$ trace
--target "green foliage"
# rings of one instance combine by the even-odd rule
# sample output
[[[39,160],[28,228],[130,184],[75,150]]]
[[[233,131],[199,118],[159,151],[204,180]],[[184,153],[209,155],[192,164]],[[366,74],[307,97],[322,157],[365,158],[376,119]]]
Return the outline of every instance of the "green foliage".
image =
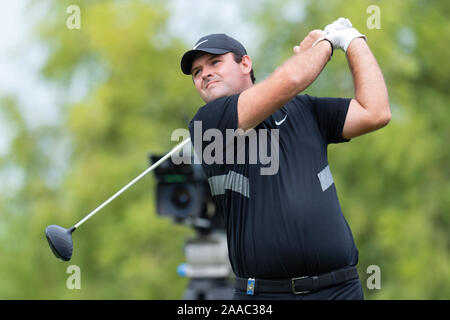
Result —
[[[190,87],[190,80],[180,76],[177,66],[180,54],[185,48],[175,39],[160,46],[155,39],[165,37],[165,22],[167,14],[163,7],[142,2],[85,1],[79,4],[82,8],[82,29],[70,30],[65,27],[66,14],[64,9],[73,2],[51,1],[52,10],[39,28],[39,36],[48,44],[50,55],[42,71],[46,78],[64,89],[76,85],[76,81],[87,81],[89,92],[73,104],[65,106],[67,116],[64,123],[51,128],[28,129],[16,106],[9,104],[5,111],[17,130],[10,153],[5,160],[19,166],[25,174],[23,185],[5,205],[6,214],[2,220],[6,227],[2,233],[0,266],[3,284],[0,289],[0,296],[4,298],[24,298],[77,299],[180,298],[188,281],[176,275],[176,266],[184,260],[182,249],[185,238],[193,233],[190,229],[176,225],[156,215],[154,179],[150,175],[137,183],[132,189],[109,205],[73,235],[74,253],[70,263],[64,263],[54,258],[45,240],[44,229],[49,223],[70,227],[149,166],[148,153],[166,153],[175,144],[169,140],[173,128],[186,128],[186,119],[191,116],[200,102]],[[51,168],[55,144],[64,142],[69,145],[66,170],[60,170],[59,184],[52,183],[46,175]],[[79,265],[81,272],[82,290],[67,290],[66,285],[66,267],[71,264]],[[77,70],[90,70],[85,80],[77,76]]]
[[[193,89],[191,80],[180,73],[179,60],[187,46],[167,32],[168,12],[163,3],[156,1],[61,1],[31,2],[30,9],[48,7],[45,17],[36,27],[36,37],[46,44],[49,55],[41,71],[46,80],[60,87],[62,92],[81,87],[76,100],[63,105],[64,121],[53,126],[29,128],[16,101],[10,97],[0,99],[0,114],[7,119],[14,133],[9,153],[0,156],[3,192],[0,196],[0,299],[179,299],[188,283],[176,275],[176,266],[184,260],[182,245],[192,230],[156,216],[154,179],[149,175],[105,208],[74,234],[74,256],[69,264],[57,260],[49,249],[43,232],[47,225],[55,223],[69,228],[146,168],[148,153],[166,153],[175,144],[169,139],[174,128],[184,128],[202,102]],[[257,80],[263,79],[291,54],[293,46],[299,43],[311,29],[321,28],[341,16],[347,17],[366,36],[387,81],[393,117],[391,123],[381,130],[329,148],[329,158],[343,211],[353,232],[360,255],[359,270],[363,285],[368,277],[366,270],[370,264],[381,267],[381,290],[364,290],[367,299],[447,299],[450,295],[450,167],[450,156],[446,138],[450,136],[448,108],[450,75],[447,61],[450,49],[443,40],[450,37],[450,29],[444,13],[450,10],[449,1],[381,1],[299,1],[265,0],[258,5],[243,3],[249,21],[260,28],[261,46],[253,59]],[[353,97],[353,84],[344,54],[337,51],[318,79],[306,92],[311,95]],[[70,30],[64,25],[67,18],[66,8],[73,3],[82,8],[82,25],[80,30]],[[71,263],[81,267],[81,290],[68,290],[66,269]],[[381,29],[368,29],[366,23],[369,16],[365,9],[372,3],[380,7]],[[299,19],[286,18],[286,12],[298,7]],[[12,175],[14,183],[2,178],[5,171]]]

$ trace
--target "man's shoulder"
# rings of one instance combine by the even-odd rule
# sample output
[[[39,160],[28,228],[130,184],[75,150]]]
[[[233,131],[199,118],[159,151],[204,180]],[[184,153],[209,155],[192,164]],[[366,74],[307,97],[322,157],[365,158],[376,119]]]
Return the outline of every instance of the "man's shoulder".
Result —
[[[307,94],[301,94],[297,95],[289,101],[290,103],[294,104],[298,104],[309,105],[313,103],[313,97]]]
[[[312,111],[314,103],[314,97],[312,97],[307,94],[299,94],[292,98],[287,104],[281,108],[285,110],[285,111],[289,113],[289,112],[293,113],[294,112],[308,112]]]
[[[207,103],[198,109],[196,113],[189,123],[189,128],[192,128],[194,121],[202,121],[204,127],[219,128],[221,127],[221,123],[226,126],[231,126],[233,129],[237,124],[237,105],[239,94],[235,94],[233,95],[221,97]]]
[[[203,109],[205,109],[213,107],[220,107],[228,104],[232,104],[235,103],[236,105],[240,94],[235,94],[233,95],[232,95],[220,97],[207,103],[199,109],[205,110]]]
[[[239,94],[234,95],[221,97],[209,102],[205,104],[199,108],[191,121],[198,120],[204,116],[210,116],[214,113],[219,112],[224,112],[226,107],[234,105],[238,106],[237,105]]]

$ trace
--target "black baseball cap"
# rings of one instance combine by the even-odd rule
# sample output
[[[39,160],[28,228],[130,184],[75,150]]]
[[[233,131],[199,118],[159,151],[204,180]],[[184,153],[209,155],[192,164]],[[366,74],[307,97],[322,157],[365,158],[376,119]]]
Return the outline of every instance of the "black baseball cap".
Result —
[[[186,52],[183,56],[181,62],[181,68],[184,74],[188,75],[191,74],[191,69],[193,60],[195,56],[198,52],[205,52],[213,54],[224,54],[230,52],[237,53],[243,55],[247,55],[246,49],[244,47],[241,43],[233,38],[228,36],[225,34],[210,34],[199,39],[193,47],[193,49]]]

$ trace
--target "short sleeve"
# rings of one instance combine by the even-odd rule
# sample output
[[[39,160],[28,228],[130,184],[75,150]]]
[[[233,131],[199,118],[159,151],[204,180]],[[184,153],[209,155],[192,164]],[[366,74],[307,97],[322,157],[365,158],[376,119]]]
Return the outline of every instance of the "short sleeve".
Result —
[[[326,98],[319,97],[307,96],[311,99],[313,112],[315,113],[321,133],[327,144],[334,143],[348,142],[351,139],[346,139],[342,137],[343,128],[351,99],[349,98],[332,98],[324,97]]]

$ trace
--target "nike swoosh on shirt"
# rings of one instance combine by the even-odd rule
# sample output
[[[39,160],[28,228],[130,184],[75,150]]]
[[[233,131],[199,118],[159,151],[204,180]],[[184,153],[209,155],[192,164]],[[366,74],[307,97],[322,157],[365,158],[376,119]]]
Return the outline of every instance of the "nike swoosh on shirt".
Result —
[[[208,41],[208,39],[205,40],[197,44],[193,47],[193,51],[194,50],[200,45],[203,43]]]
[[[283,119],[279,121],[275,121],[275,124],[278,126],[282,124],[286,119],[287,117],[287,113],[286,115]]]

